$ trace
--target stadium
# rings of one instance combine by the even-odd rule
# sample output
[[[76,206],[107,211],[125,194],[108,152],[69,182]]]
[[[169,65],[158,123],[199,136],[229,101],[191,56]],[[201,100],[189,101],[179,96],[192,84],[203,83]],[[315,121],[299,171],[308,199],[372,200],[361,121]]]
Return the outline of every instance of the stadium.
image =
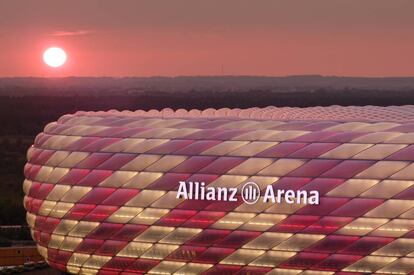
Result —
[[[414,270],[414,106],[388,107],[332,107],[280,108],[275,107],[240,109],[173,110],[82,112],[63,116],[57,121],[47,125],[28,151],[24,185],[27,220],[39,252],[51,267],[73,274],[310,274],[408,274]],[[218,189],[234,192],[234,199],[218,200]],[[262,198],[272,191],[275,197],[266,201]],[[180,190],[180,181],[186,189]],[[308,201],[301,199],[306,193]],[[211,194],[207,200],[208,189]]]

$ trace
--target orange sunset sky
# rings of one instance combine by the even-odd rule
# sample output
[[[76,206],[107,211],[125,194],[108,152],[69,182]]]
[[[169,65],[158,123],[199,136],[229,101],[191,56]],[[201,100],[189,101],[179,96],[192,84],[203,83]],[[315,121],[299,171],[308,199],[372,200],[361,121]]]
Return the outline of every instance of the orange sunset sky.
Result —
[[[19,76],[145,76],[162,75],[166,76],[189,75],[280,75],[316,74],[348,76],[414,76],[414,1],[408,0],[257,0],[167,0],[150,0],[146,1],[132,0],[75,0],[67,1],[45,0],[0,0],[0,77]],[[42,62],[42,51],[51,46],[60,46],[68,53],[68,61],[63,67],[51,69]]]

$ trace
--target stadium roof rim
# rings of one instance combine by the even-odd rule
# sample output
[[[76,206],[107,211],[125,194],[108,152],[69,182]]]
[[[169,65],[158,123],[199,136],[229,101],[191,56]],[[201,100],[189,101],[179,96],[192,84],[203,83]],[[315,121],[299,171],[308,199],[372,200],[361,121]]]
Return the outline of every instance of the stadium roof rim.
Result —
[[[243,109],[237,108],[219,108],[221,109],[208,108],[203,110],[195,109],[190,110],[165,108],[160,110],[152,109],[147,111],[143,110],[130,111],[126,110],[120,111],[116,110],[102,111],[79,111],[69,116],[88,116],[105,117],[109,116],[126,117],[174,118],[215,119],[229,119],[268,120],[288,121],[292,120],[301,121],[326,121],[351,122],[357,121],[376,122],[414,122],[414,105],[394,106],[380,107],[382,106],[342,106],[332,105],[334,106],[320,107],[322,106],[299,108],[301,107],[278,107],[270,106],[262,108],[255,107]]]

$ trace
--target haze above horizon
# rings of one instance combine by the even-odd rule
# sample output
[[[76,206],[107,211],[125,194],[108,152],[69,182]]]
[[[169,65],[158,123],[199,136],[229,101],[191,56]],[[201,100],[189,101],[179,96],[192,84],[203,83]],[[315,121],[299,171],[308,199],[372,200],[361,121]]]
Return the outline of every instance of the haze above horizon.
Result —
[[[0,0],[0,77],[21,77],[112,76],[116,77],[131,76],[228,75],[263,75],[267,76],[320,74],[325,75],[377,77],[414,76],[414,19],[412,15],[414,1],[406,0],[331,0],[297,1],[266,0],[253,2],[248,0],[208,1],[178,0],[171,1],[153,0],[126,0],[121,2],[113,0],[74,1],[32,0]],[[67,64],[59,68],[48,68],[42,61],[42,51],[52,46],[62,47],[68,54]]]

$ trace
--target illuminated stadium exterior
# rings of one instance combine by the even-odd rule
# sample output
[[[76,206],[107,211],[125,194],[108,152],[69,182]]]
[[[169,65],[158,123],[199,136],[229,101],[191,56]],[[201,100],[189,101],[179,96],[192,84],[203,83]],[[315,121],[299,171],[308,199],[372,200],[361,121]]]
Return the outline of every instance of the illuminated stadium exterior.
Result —
[[[134,274],[139,273],[172,274],[357,274],[365,273],[406,274],[414,271],[414,107],[344,107],[332,106],[307,108],[274,108],[185,110],[84,112],[64,116],[45,127],[44,132],[38,135],[32,148],[28,150],[24,185],[27,220],[40,253],[52,267],[71,273],[94,274]],[[229,192],[226,200],[218,200],[219,192]],[[263,200],[267,192],[274,193],[274,199]],[[229,200],[230,192],[235,192],[233,200]],[[179,195],[180,183],[184,186]]]

